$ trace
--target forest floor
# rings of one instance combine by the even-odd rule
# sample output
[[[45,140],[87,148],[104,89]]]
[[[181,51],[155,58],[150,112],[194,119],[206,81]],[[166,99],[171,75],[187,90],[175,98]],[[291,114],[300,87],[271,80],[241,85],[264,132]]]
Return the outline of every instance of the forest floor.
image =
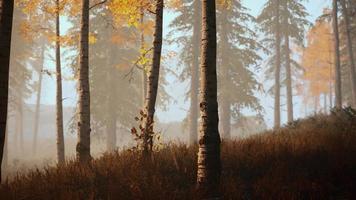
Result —
[[[356,199],[356,114],[350,108],[327,115],[320,115],[297,121],[280,129],[246,139],[234,141],[223,142],[221,156],[223,168],[221,182],[221,192],[224,199]],[[196,199],[195,185],[196,173],[196,147],[189,148],[184,145],[171,144],[154,153],[150,161],[143,161],[138,152],[128,150],[105,155],[100,158],[93,160],[91,164],[82,166],[75,162],[70,162],[63,166],[50,167],[21,174],[7,181],[0,186],[0,199],[105,199],[155,199]]]

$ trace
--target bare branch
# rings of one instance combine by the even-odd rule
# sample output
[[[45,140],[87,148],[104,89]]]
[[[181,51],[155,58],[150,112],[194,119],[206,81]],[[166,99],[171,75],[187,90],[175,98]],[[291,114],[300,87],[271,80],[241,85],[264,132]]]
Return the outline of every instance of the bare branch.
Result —
[[[93,4],[95,5],[90,6],[89,10],[90,10],[96,7],[97,6],[104,4],[108,1],[107,0],[103,0],[103,1]]]

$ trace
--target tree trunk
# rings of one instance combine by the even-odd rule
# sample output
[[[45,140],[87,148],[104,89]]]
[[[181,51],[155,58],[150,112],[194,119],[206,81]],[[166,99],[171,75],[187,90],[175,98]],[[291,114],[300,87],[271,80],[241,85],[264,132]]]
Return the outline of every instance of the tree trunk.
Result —
[[[343,13],[342,11],[345,22],[345,26],[347,43],[348,56],[350,68],[350,76],[352,87],[352,101],[353,107],[356,107],[356,79],[355,64],[353,48],[352,43],[352,36],[351,32],[350,21],[348,11],[345,0],[341,0],[341,2]]]
[[[219,190],[221,170],[220,151],[220,137],[218,129],[219,118],[218,115],[217,88],[216,57],[217,48],[216,25],[216,9],[215,0],[202,0],[202,20],[201,59],[200,70],[201,78],[200,82],[201,94],[200,110],[201,118],[199,141],[199,146],[197,166],[197,187],[202,197],[207,199],[211,198],[220,197]]]
[[[80,47],[80,63],[78,75],[79,75],[79,83],[78,90],[79,98],[78,107],[79,111],[78,116],[78,128],[79,140],[76,148],[78,160],[82,163],[85,163],[91,160],[90,151],[90,134],[91,130],[90,125],[90,98],[89,75],[89,62],[88,58],[89,54],[89,0],[82,0],[82,9],[81,24]]]
[[[314,99],[314,112],[315,114],[319,113],[319,107],[318,109],[319,106],[320,96],[315,96]]]
[[[115,150],[116,146],[117,137],[116,136],[116,126],[117,118],[116,113],[113,109],[115,105],[117,88],[116,87],[115,78],[117,69],[115,68],[115,64],[113,60],[114,57],[115,59],[115,50],[112,48],[108,48],[107,56],[108,55],[107,63],[109,70],[107,70],[108,74],[108,88],[111,87],[112,91],[109,93],[107,105],[107,112],[109,115],[109,117],[107,121],[107,149],[109,152],[113,152]]]
[[[228,99],[224,99],[227,97],[222,97],[221,102],[221,125],[222,137],[227,140],[231,139],[231,114],[230,103]]]
[[[143,65],[142,68],[142,105],[144,106],[147,93],[147,80],[146,65]],[[141,33],[141,49],[144,50],[145,48],[145,38],[144,31],[142,28]],[[144,10],[145,9],[141,8],[141,14],[140,18],[141,26],[144,22]]]
[[[191,74],[190,97],[190,107],[189,124],[190,122],[189,129],[189,143],[192,145],[196,144],[198,136],[198,107],[199,73],[199,51],[200,51],[199,47],[201,27],[201,23],[200,19],[201,15],[201,2],[199,1],[194,1],[194,23],[193,28],[192,45],[192,49],[193,61],[191,67]]]
[[[329,56],[328,54],[330,62],[329,63],[329,78],[330,76],[329,81],[329,109],[331,110],[333,107],[333,65],[332,60],[333,54],[332,56],[333,49],[332,45],[330,45],[329,50]],[[332,43],[332,41],[330,38],[329,42]]]
[[[275,98],[274,107],[274,128],[279,128],[280,126],[280,100],[280,76],[281,60],[280,43],[281,45],[280,28],[280,19],[279,21],[280,15],[280,11],[279,7],[280,5],[279,0],[277,0],[276,5],[276,32],[275,36],[276,42],[276,56],[275,83],[275,89],[274,100]]]
[[[8,98],[9,74],[10,53],[11,43],[12,24],[13,18],[13,14],[14,0],[0,0],[0,184],[1,182],[1,167],[3,156],[5,139],[6,131],[7,118]]]
[[[1,167],[3,167],[3,169],[6,169],[8,166],[8,137],[9,139],[8,134],[8,125],[6,125],[6,129],[5,130],[6,134],[4,147],[3,154],[3,161]]]
[[[110,111],[112,114],[110,118],[108,119],[107,130],[107,148],[108,152],[113,152],[116,148],[116,143],[117,139],[116,132],[116,116],[111,109]]]
[[[341,83],[341,76],[340,57],[340,48],[339,50],[340,43],[339,38],[338,19],[338,5],[337,0],[333,0],[333,24],[334,38],[335,58],[334,56],[335,62],[335,104],[336,108],[342,108],[342,102]]]
[[[288,18],[286,18],[285,22],[285,26],[287,30],[285,30],[285,37],[284,35],[285,43],[285,50],[284,48],[286,59],[286,84],[287,104],[287,113],[288,119],[287,117],[288,123],[291,123],[293,120],[293,114],[294,116],[293,107],[293,95],[292,82],[291,67],[290,48],[290,43],[289,28],[288,30],[289,25]]]
[[[327,98],[327,93],[324,93],[323,98],[324,96],[324,112],[326,115],[328,111]]]
[[[43,43],[43,46],[41,48],[40,67],[38,74],[39,77],[38,82],[37,88],[36,103],[35,114],[34,118],[35,122],[34,121],[33,140],[33,146],[32,144],[33,155],[36,155],[37,145],[37,141],[40,117],[41,96],[42,91],[42,87],[43,73],[42,73],[44,66],[44,58],[45,46]]]
[[[56,115],[57,137],[57,155],[58,163],[60,164],[64,163],[65,159],[64,133],[63,126],[63,107],[62,86],[62,81],[61,64],[61,60],[60,27],[60,21],[59,0],[56,0],[57,11],[56,12],[56,88]]]
[[[161,56],[162,45],[163,23],[163,14],[164,0],[156,0],[156,5],[155,12],[156,16],[155,23],[155,28],[153,46],[153,52],[152,65],[149,72],[148,81],[148,85],[147,98],[145,104],[145,113],[148,115],[144,121],[144,153],[147,154],[152,151],[152,136],[150,135],[153,131],[155,107],[157,95],[159,79],[160,66]]]
[[[19,92],[18,103],[18,121],[17,119],[18,127],[18,133],[17,133],[19,137],[20,149],[21,151],[20,153],[23,157],[24,153],[24,126],[23,128],[24,122],[24,108],[23,110],[24,104],[23,99],[24,99],[23,95],[23,91],[25,86],[22,85]],[[24,84],[24,81],[22,81],[21,84]]]
[[[221,95],[220,99],[221,117],[221,129],[222,133],[221,134],[223,138],[224,139],[228,140],[232,137],[230,132],[231,128],[230,120],[231,122],[231,116],[230,105],[229,94],[232,92],[228,90],[229,80],[229,58],[224,52],[229,51],[228,46],[228,37],[226,27],[224,23],[223,23],[221,27],[220,34],[221,40],[220,38],[221,59],[220,74],[221,78],[220,79],[221,85],[225,86],[221,88],[220,95]],[[221,17],[223,21],[228,21],[226,13],[228,11],[224,11],[221,13]]]

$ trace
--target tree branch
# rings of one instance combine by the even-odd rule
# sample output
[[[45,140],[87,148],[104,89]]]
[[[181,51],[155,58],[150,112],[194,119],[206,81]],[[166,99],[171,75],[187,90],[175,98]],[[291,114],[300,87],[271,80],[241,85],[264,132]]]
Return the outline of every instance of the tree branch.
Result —
[[[108,1],[107,0],[103,0],[103,1],[97,3],[89,7],[89,11],[90,10],[96,7],[97,6],[104,4]]]

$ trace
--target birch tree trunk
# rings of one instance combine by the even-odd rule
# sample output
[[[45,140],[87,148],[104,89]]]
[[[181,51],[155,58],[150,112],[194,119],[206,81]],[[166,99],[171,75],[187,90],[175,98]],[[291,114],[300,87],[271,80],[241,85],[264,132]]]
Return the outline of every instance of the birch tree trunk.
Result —
[[[216,25],[216,9],[215,0],[202,0],[202,22],[201,57],[200,72],[201,76],[200,85],[200,93],[201,97],[200,106],[200,110],[201,120],[199,138],[199,146],[197,166],[197,188],[203,198],[214,198],[220,196],[219,191],[221,170],[220,151],[220,137],[218,129],[219,118],[218,115],[217,88],[216,57],[217,48]]]
[[[345,0],[341,0],[342,9],[343,11],[343,15],[345,22],[346,38],[347,40],[346,45],[347,43],[348,57],[350,69],[350,76],[352,87],[352,103],[355,108],[356,106],[356,79],[355,64],[353,48],[352,41],[352,37],[350,24],[350,20],[347,7],[346,8],[346,4]]]
[[[190,96],[190,100],[189,131],[189,141],[190,145],[196,144],[198,136],[198,107],[199,73],[199,50],[200,52],[199,45],[200,41],[201,23],[200,17],[201,17],[201,1],[194,1],[194,18],[193,30],[192,49],[193,61],[191,67],[191,75]]]
[[[44,60],[45,46],[43,43],[43,46],[41,48],[40,65],[40,67],[38,75],[39,76],[38,81],[37,89],[36,100],[35,114],[34,118],[35,120],[34,124],[33,137],[33,143],[32,145],[33,155],[36,155],[37,147],[37,141],[38,133],[40,118],[40,113],[41,99],[42,87],[43,73],[42,73],[44,66]]]
[[[280,46],[281,42],[280,25],[280,8],[279,10],[280,5],[280,1],[278,0],[276,2],[276,32],[275,36],[276,44],[276,57],[275,82],[274,107],[274,128],[279,128],[280,126],[280,100],[280,77],[281,59],[281,55]]]
[[[159,79],[160,66],[161,56],[162,45],[163,23],[163,14],[164,0],[156,0],[156,4],[155,13],[156,17],[155,22],[155,28],[153,46],[153,52],[152,65],[149,72],[148,79],[148,86],[147,97],[145,103],[145,113],[148,115],[144,121],[144,154],[150,153],[152,149],[152,138],[150,134],[153,131],[155,107],[157,96],[158,87]]]
[[[7,117],[8,99],[9,73],[10,56],[11,40],[13,14],[14,0],[0,0],[0,184],[1,182],[1,166],[3,157],[6,132]]]
[[[333,22],[334,40],[334,44],[335,52],[334,56],[335,62],[335,104],[336,108],[342,108],[342,101],[341,82],[341,76],[340,57],[340,43],[339,38],[338,19],[338,5],[337,0],[333,0]]]
[[[79,98],[78,107],[79,111],[78,116],[78,128],[79,140],[76,148],[78,160],[82,163],[85,163],[91,160],[90,149],[90,134],[91,130],[90,125],[90,99],[89,76],[89,62],[88,58],[89,54],[89,0],[82,0],[82,11],[81,22],[80,45],[80,63],[78,75],[79,75],[79,81],[78,90]]]
[[[56,116],[57,138],[57,156],[58,162],[59,164],[63,164],[65,160],[64,134],[63,125],[63,105],[62,98],[63,100],[62,93],[62,81],[61,62],[61,58],[60,27],[60,9],[59,0],[56,0],[56,9],[57,7],[56,14]]]

